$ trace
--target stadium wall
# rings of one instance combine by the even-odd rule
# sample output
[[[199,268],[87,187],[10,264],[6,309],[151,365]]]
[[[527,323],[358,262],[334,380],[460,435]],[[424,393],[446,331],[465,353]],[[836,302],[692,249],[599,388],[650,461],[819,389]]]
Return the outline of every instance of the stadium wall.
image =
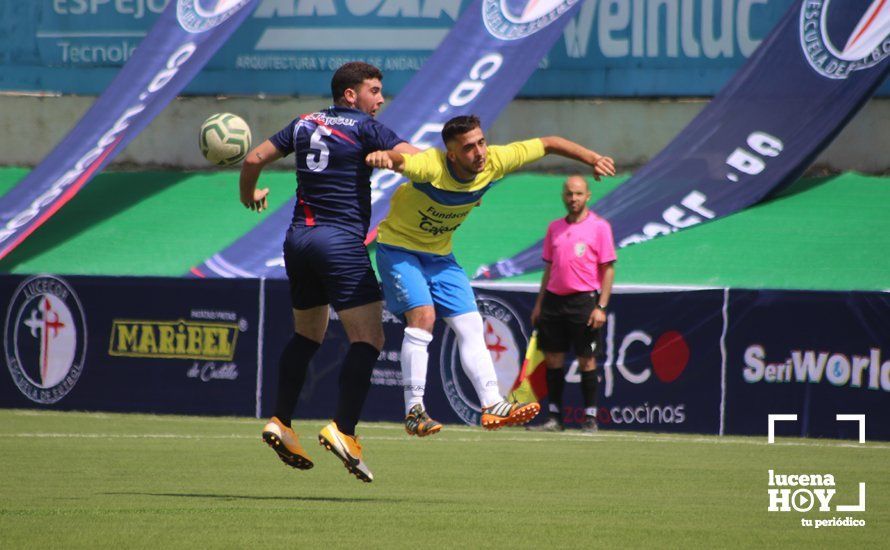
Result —
[[[639,99],[517,100],[511,103],[489,131],[490,142],[506,142],[538,135],[559,134],[614,156],[620,169],[625,170],[640,166],[664,147],[707,103],[706,99],[674,99]],[[197,144],[197,130],[203,120],[212,113],[227,111],[242,115],[251,126],[255,142],[269,136],[298,114],[327,106],[328,102],[324,97],[289,98],[233,98],[181,97],[171,103],[114,162],[111,166],[136,168],[213,169],[201,156]],[[17,138],[7,140],[0,154],[0,166],[35,166],[69,130],[94,101],[94,97],[0,94],[0,132]],[[867,173],[890,173],[890,155],[885,154],[884,144],[890,142],[890,99],[878,98],[870,101],[833,143],[817,160],[815,166],[837,171],[855,171]],[[535,165],[541,169],[569,170],[577,166],[559,157],[548,157]],[[291,163],[284,159],[277,166],[288,169]]]
[[[865,414],[867,439],[890,439],[890,425],[880,421],[890,414],[890,292],[815,292],[725,289],[619,288],[611,303],[605,337],[597,413],[601,427],[612,430],[760,435],[766,433],[768,414],[797,414],[799,422],[778,425],[778,435],[847,438],[859,437],[856,424],[835,421],[836,414]],[[0,407],[254,416],[267,416],[273,405],[279,351],[293,334],[286,280],[77,277],[0,275],[0,303],[4,303],[3,348],[7,374],[0,376]],[[517,377],[531,330],[528,319],[535,300],[534,287],[485,286],[476,288],[477,302],[486,324],[486,338],[504,394]],[[438,322],[431,350],[426,405],[442,421],[478,424],[479,409],[461,365],[453,333]],[[329,334],[309,370],[297,411],[306,418],[324,418],[334,414],[340,361],[350,345],[335,314]],[[372,374],[372,388],[362,416],[367,420],[400,421],[403,410],[399,351],[403,324],[387,312],[383,320],[387,341]],[[568,369],[564,417],[569,424],[583,419],[576,363]]]

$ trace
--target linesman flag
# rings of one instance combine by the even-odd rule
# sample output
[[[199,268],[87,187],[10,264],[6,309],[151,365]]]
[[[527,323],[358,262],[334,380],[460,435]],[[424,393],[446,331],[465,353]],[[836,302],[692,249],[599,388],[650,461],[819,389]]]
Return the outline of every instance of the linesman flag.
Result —
[[[532,334],[527,347],[526,354],[519,373],[509,396],[512,401],[525,402],[538,402],[548,394],[546,379],[546,370],[544,354],[537,347],[537,333],[535,329]]]

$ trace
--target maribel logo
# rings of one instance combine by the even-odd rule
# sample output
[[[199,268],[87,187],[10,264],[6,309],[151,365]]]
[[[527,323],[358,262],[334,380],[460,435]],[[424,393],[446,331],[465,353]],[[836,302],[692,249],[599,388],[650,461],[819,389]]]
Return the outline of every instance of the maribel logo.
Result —
[[[125,320],[115,319],[113,322],[108,355],[115,356],[169,359],[186,359],[231,361],[234,355],[239,329],[238,323],[207,322],[188,320],[163,321],[147,320]]]
[[[835,10],[829,11],[830,0],[809,0],[802,3],[800,23],[801,29],[801,44],[805,57],[813,69],[825,77],[835,79],[845,79],[854,71],[870,68],[880,63],[890,55],[890,0],[874,0],[850,32],[853,20],[843,21],[841,17],[833,17]],[[844,35],[847,39],[842,49],[838,49],[831,37],[843,39]]]
[[[62,279],[46,275],[29,277],[16,289],[8,306],[4,331],[5,360],[15,384],[24,395],[34,402],[45,404],[55,403],[64,397],[73,387],[82,373],[86,349],[86,324],[82,305],[72,288]]]
[[[482,0],[482,16],[486,28],[492,36],[504,40],[517,40],[533,34],[545,28],[558,19],[574,6],[579,0]]]
[[[528,341],[526,330],[515,311],[506,303],[491,296],[479,295],[476,303],[483,320],[483,333],[486,346],[490,354],[495,368],[500,394],[507,396],[517,378],[521,361],[521,354]],[[455,333],[449,328],[444,333],[440,359],[441,375],[445,394],[452,408],[465,423],[472,425],[480,425],[481,408],[473,386],[463,371],[460,355]]]
[[[233,15],[252,0],[178,0],[177,7],[177,19],[184,30],[191,33],[201,33],[220,25]]]

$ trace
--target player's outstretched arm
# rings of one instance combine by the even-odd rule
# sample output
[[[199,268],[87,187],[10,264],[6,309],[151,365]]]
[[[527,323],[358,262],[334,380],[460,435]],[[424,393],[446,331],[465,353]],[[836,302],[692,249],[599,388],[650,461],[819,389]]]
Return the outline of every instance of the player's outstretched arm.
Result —
[[[422,152],[422,150],[407,142],[401,142],[392,149],[396,152],[406,154],[416,154]]]
[[[394,150],[376,151],[367,155],[365,161],[368,166],[380,169],[387,169],[402,173],[404,169],[405,165],[404,157],[401,153]]]
[[[257,184],[260,173],[266,165],[282,157],[282,155],[270,140],[267,140],[249,152],[242,164],[239,182],[240,202],[247,208],[260,212],[267,208],[267,196],[269,192],[269,188],[257,189]]]
[[[579,161],[593,168],[593,176],[598,182],[601,176],[615,176],[615,168],[613,158],[601,155],[579,144],[559,136],[548,136],[540,138],[544,146],[545,154],[555,154]]]

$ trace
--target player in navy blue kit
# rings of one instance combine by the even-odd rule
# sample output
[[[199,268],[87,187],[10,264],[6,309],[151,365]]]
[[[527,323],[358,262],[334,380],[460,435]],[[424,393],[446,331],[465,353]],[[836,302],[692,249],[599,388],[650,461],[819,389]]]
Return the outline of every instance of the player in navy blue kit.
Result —
[[[370,384],[371,372],[384,342],[382,323],[382,296],[364,244],[371,213],[370,177],[372,169],[363,162],[369,152],[391,149],[412,152],[418,151],[373,118],[383,103],[381,71],[370,64],[356,62],[344,64],[335,73],[331,82],[334,105],[319,112],[302,115],[249,153],[241,169],[240,198],[243,205],[259,212],[267,207],[268,189],[257,189],[257,180],[264,166],[294,152],[297,178],[297,205],[283,245],[294,315],[295,333],[283,351],[279,366],[278,391],[274,415],[263,430],[263,438],[286,464],[303,470],[313,466],[291,426],[291,419],[310,361],[322,342],[327,328],[329,305],[337,311],[351,343],[340,372],[338,403],[335,418],[319,433],[319,442],[339,457],[350,472],[367,483],[374,477],[362,459],[362,448],[354,434]]]

